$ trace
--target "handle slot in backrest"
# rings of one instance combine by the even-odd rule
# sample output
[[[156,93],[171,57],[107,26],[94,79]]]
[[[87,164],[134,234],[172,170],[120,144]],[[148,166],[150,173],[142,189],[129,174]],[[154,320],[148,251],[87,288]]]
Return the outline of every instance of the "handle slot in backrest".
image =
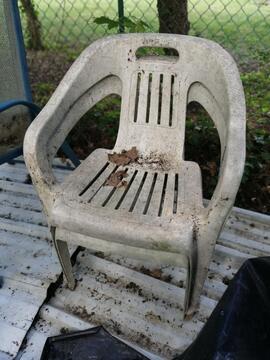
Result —
[[[166,47],[157,47],[143,46],[145,47],[140,47],[136,50],[135,54],[136,60],[147,60],[152,57],[156,55],[155,60],[159,61],[163,61],[176,62],[179,60],[179,53],[177,49]]]

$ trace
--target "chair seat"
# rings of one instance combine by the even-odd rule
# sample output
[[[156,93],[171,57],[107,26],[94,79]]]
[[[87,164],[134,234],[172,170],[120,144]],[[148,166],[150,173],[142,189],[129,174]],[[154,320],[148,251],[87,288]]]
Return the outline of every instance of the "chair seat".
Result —
[[[51,225],[89,236],[130,245],[172,252],[179,252],[189,248],[192,241],[195,215],[203,208],[202,201],[202,194],[201,173],[199,167],[196,163],[184,161],[175,170],[163,161],[138,160],[125,166],[117,165],[108,160],[108,150],[98,148],[62,183],[51,214]],[[124,178],[117,184],[112,184],[113,174],[120,174]]]

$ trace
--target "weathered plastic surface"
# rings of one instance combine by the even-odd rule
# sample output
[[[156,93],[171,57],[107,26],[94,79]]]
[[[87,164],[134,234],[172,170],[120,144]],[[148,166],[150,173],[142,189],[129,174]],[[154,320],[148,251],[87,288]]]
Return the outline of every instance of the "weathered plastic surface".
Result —
[[[176,357],[175,360],[210,360],[228,359],[237,360],[263,360],[269,359],[270,349],[270,257],[263,257],[246,260],[233,279],[199,335],[191,346],[185,351],[183,355]]]
[[[0,291],[0,359],[12,359],[29,360],[39,359],[47,337],[57,335],[66,330],[73,331],[87,329],[92,326],[103,324],[111,333],[131,342],[147,350],[144,354],[152,360],[172,359],[175,354],[181,354],[196,337],[224,292],[229,282],[246,259],[258,256],[270,256],[270,216],[234,208],[217,242],[200,301],[200,310],[192,319],[183,321],[179,309],[184,300],[186,272],[182,268],[159,264],[150,260],[139,260],[105,254],[103,258],[98,257],[89,250],[82,251],[78,256],[73,270],[78,283],[76,290],[72,292],[63,284],[58,286],[54,297],[48,300],[42,305],[50,282],[55,282],[60,269],[56,254],[52,249],[46,219],[41,211],[41,204],[27,174],[24,163],[17,163],[13,165],[5,164],[0,167],[0,227],[1,242],[0,275],[3,281]],[[53,171],[60,183],[71,171],[53,167]],[[41,309],[36,322],[31,322],[41,305]],[[58,166],[63,162],[55,161]]]
[[[59,258],[71,290],[75,285],[66,242],[79,244],[92,249],[153,260],[160,264],[184,265],[188,268],[184,313],[191,314],[196,310],[216,241],[233,204],[243,173],[245,154],[245,105],[243,91],[237,68],[229,54],[218,45],[210,41],[186,36],[162,34],[130,34],[109,37],[95,42],[86,49],[72,66],[43,110],[28,130],[24,142],[25,160],[46,212]],[[91,154],[62,185],[58,184],[51,170],[52,159],[69,132],[84,113],[100,100],[110,94],[119,94],[122,98],[119,132],[113,151],[100,149]],[[218,184],[207,207],[202,205],[201,173],[198,164],[183,160],[186,106],[190,101],[197,101],[205,108],[213,120],[218,131],[221,144],[221,166]],[[108,153],[131,149],[133,145],[138,150],[141,162],[127,165],[127,186],[116,189],[104,185],[108,176],[117,169],[108,159]],[[140,47],[163,47],[176,49],[179,57],[137,57],[136,52]]]

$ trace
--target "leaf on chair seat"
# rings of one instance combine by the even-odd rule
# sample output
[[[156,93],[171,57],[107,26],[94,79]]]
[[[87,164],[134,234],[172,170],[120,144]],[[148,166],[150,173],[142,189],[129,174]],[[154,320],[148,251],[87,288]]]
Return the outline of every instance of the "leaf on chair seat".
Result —
[[[112,173],[106,181],[104,185],[107,186],[112,186],[118,188],[122,186],[126,186],[127,184],[128,183],[124,180],[123,179],[128,176],[126,171],[124,170],[119,170],[119,171]]]
[[[124,166],[128,164],[137,160],[139,155],[137,150],[136,147],[133,147],[129,150],[123,150],[121,151],[123,152],[119,153],[108,154],[108,157],[109,161],[114,163],[119,166]]]

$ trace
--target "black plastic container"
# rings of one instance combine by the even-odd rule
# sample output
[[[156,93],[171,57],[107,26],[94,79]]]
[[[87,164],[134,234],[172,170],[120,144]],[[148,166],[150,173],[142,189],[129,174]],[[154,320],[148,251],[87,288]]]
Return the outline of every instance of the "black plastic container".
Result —
[[[53,337],[49,337],[46,342],[40,360],[149,360],[149,359],[124,343],[114,337],[101,326],[90,329]]]
[[[183,354],[176,357],[175,360],[270,360],[270,256],[246,260],[233,279],[202,330],[195,341],[191,345]]]

